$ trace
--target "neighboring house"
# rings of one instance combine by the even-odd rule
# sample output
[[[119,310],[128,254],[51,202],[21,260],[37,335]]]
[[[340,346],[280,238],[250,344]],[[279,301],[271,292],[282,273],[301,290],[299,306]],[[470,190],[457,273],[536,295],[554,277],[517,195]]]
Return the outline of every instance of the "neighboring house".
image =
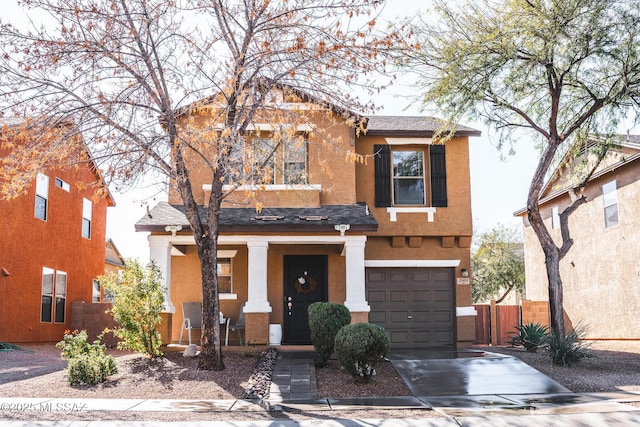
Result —
[[[581,323],[587,328],[587,337],[598,339],[640,339],[640,330],[637,326],[637,315],[640,311],[640,261],[640,218],[635,210],[640,206],[640,136],[630,136],[623,139],[618,148],[610,150],[585,189],[587,203],[579,207],[569,218],[569,226],[574,245],[560,263],[560,270],[564,292],[564,309],[568,327]],[[570,203],[567,182],[578,175],[575,171],[579,167],[584,172],[583,155],[574,161],[566,161],[555,172],[543,190],[540,202],[540,209],[548,229],[557,243],[561,243],[559,215]],[[523,218],[524,230],[526,281],[526,297],[538,311],[540,302],[548,302],[548,284],[543,252],[533,230],[528,223],[525,209],[515,213]],[[548,323],[548,310],[544,310],[538,320]]]
[[[112,239],[106,239],[105,265],[104,274],[107,275],[115,273],[117,274],[125,268],[125,261]],[[105,302],[105,297],[104,292],[97,280],[94,280],[94,284],[92,302]]]
[[[283,344],[309,344],[310,340],[307,318],[307,306],[314,301],[329,301],[344,304],[349,308],[353,322],[370,322],[382,325],[390,332],[393,348],[449,347],[471,345],[475,334],[469,279],[462,277],[462,269],[470,269],[470,247],[472,232],[468,137],[481,135],[479,131],[460,125],[454,137],[442,145],[432,145],[432,137],[441,122],[429,117],[369,117],[366,134],[357,135],[347,124],[334,125],[332,132],[334,144],[329,147],[318,140],[310,125],[300,129],[306,139],[302,146],[285,144],[285,154],[279,148],[273,161],[284,162],[283,175],[275,175],[271,184],[259,189],[239,188],[223,207],[220,219],[218,266],[221,312],[237,320],[243,306],[246,320],[246,342],[256,344],[269,342],[269,324],[281,324]],[[171,187],[168,200],[157,205],[136,224],[136,231],[149,231],[150,256],[161,268],[168,294],[167,309],[172,315],[170,341],[177,342],[182,321],[181,302],[202,301],[199,259],[179,194]],[[194,167],[192,177],[198,203],[204,208],[210,189],[210,176],[198,177]],[[367,162],[345,161],[345,152],[354,152],[367,157]],[[248,190],[256,191],[255,199],[245,199]],[[263,137],[269,123],[260,125]],[[256,212],[255,201],[262,205],[261,213]],[[253,139],[260,144],[269,138]],[[286,176],[293,169],[296,177]],[[286,161],[294,158],[295,166]]]
[[[115,204],[110,196],[97,200],[93,198],[95,185],[102,185],[101,177],[92,164],[83,163],[76,167],[42,170],[25,194],[11,200],[0,200],[0,228],[4,231],[0,243],[0,311],[2,318],[0,325],[0,341],[19,342],[41,342],[61,340],[65,330],[70,329],[71,303],[75,301],[91,302],[94,279],[105,272],[105,235],[107,207]],[[0,119],[0,127],[21,124],[18,120]],[[10,155],[8,148],[0,146],[0,158]]]

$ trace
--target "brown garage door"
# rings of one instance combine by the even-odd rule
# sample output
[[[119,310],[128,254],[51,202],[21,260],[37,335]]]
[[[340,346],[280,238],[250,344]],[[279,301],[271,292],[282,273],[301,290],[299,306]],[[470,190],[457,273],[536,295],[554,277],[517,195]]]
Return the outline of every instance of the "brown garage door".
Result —
[[[422,348],[451,347],[455,345],[455,291],[453,269],[449,268],[366,268],[366,282],[367,298],[371,308],[369,321],[384,327],[391,334],[391,347],[395,349],[408,348]]]

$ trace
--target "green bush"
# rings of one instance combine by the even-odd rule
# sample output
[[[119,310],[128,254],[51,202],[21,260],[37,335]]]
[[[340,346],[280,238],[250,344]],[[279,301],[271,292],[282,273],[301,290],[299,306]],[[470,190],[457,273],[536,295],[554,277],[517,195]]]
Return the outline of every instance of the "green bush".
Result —
[[[77,331],[72,332],[66,331],[63,340],[57,343],[56,347],[62,349],[61,357],[65,359],[69,359],[68,366],[68,380],[70,384],[75,386],[82,385],[94,385],[105,381],[109,375],[115,374],[117,370],[115,359],[110,355],[105,354],[106,347],[100,343],[100,339],[96,340],[90,344],[87,341],[87,334],[84,330],[79,332]]]
[[[356,382],[360,382],[367,383],[372,381],[375,374],[375,367],[379,361],[383,359],[389,351],[390,345],[390,340],[384,328],[374,324],[366,323],[358,323],[344,326],[337,334],[335,340],[335,351],[339,361],[346,371],[353,377]]]
[[[334,344],[336,335],[343,326],[350,324],[351,320],[350,312],[346,306],[339,304],[327,302],[317,302],[312,304],[308,308],[309,320],[309,324],[311,335],[311,339],[318,357],[316,364],[318,366],[326,366],[327,362],[334,350]]]
[[[125,266],[121,278],[115,273],[108,276],[101,276],[100,281],[106,291],[113,295],[113,304],[111,312],[115,320],[120,326],[113,333],[124,341],[118,342],[118,348],[140,352],[149,357],[162,357],[161,346],[161,338],[156,326],[161,322],[160,313],[164,306],[164,290],[162,286],[161,273],[157,266],[151,261],[144,270],[136,260],[125,260]]]
[[[514,346],[522,345],[528,352],[536,352],[540,348],[545,346],[548,340],[549,330],[547,326],[544,326],[539,323],[530,322],[530,323],[519,325],[515,329],[517,330],[518,334],[512,336],[511,343]]]
[[[586,328],[580,325],[578,325],[567,334],[566,337],[560,337],[553,333],[549,335],[548,344],[548,351],[553,364],[565,366],[572,366],[584,359],[594,356],[589,349],[590,345],[582,340],[586,333]]]
[[[68,379],[70,384],[75,386],[86,385],[95,385],[104,382],[111,375],[117,372],[115,359],[111,355],[83,354],[70,359],[68,365]]]

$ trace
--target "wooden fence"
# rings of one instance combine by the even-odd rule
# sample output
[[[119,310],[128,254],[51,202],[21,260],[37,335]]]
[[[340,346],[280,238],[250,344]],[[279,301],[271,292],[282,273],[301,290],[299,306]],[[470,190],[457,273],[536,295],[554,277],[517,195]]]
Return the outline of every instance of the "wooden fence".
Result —
[[[485,304],[473,305],[477,311],[476,322],[476,344],[490,345],[509,345],[511,342],[511,338],[516,332],[516,327],[521,324],[521,315],[522,311],[520,305],[497,305],[493,300],[490,304]]]

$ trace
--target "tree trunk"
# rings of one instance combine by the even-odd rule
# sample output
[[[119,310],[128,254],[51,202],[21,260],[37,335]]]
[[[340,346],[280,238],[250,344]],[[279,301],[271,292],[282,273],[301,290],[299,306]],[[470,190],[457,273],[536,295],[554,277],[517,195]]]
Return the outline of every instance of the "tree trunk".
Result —
[[[202,278],[203,311],[202,316],[202,341],[201,352],[197,369],[208,370],[221,370],[225,368],[222,355],[220,332],[218,286],[217,265],[218,225],[221,201],[217,198],[216,206],[209,206],[209,214],[207,219],[208,231],[202,239],[202,244],[198,244]]]
[[[551,250],[545,256],[545,260],[548,282],[549,302],[552,331],[556,337],[565,338],[565,332],[563,302],[563,290],[559,267],[560,259],[558,250]]]
[[[558,147],[562,141],[551,137],[548,141],[548,145],[543,153],[533,177],[529,191],[527,202],[527,213],[529,222],[537,237],[545,256],[545,260],[548,283],[551,327],[554,334],[559,337],[565,337],[563,310],[563,295],[559,264],[561,258],[560,250],[554,241],[544,223],[539,208],[539,202],[545,176],[549,169]]]

